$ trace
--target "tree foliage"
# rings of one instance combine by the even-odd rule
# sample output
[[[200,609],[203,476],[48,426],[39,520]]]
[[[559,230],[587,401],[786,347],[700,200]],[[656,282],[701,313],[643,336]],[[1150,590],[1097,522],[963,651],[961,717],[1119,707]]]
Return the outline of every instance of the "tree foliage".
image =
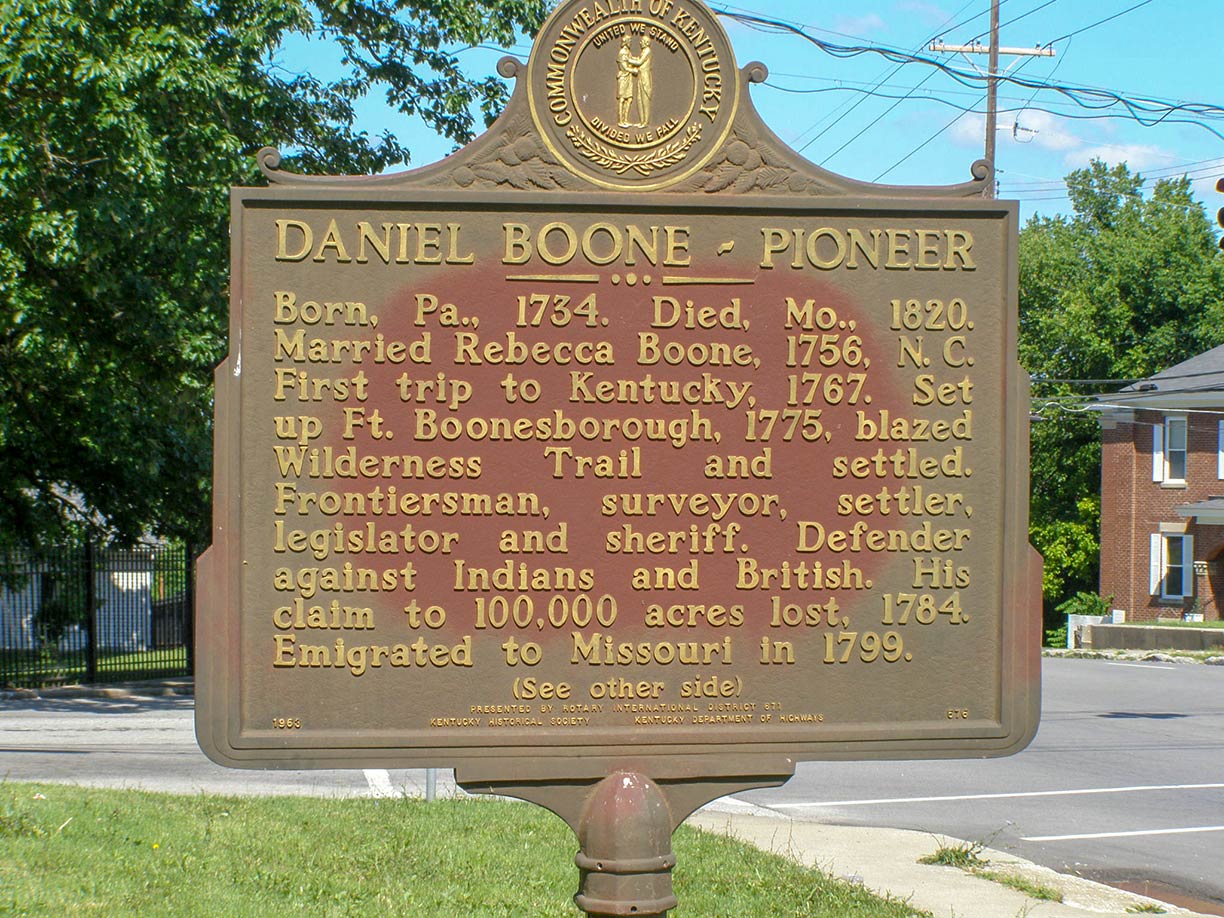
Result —
[[[1085,410],[1087,395],[1116,389],[1125,381],[1141,379],[1224,342],[1224,263],[1210,222],[1186,178],[1161,181],[1145,197],[1143,178],[1123,165],[1110,168],[1098,161],[1066,178],[1074,213],[1067,217],[1035,218],[1024,227],[1020,240],[1020,360],[1033,377],[1034,409],[1041,419],[1032,426],[1031,542],[1046,556],[1044,592],[1049,606],[1080,591],[1096,591],[1099,565],[1100,430],[1095,414]]]
[[[472,137],[474,107],[490,121],[506,100],[502,80],[465,77],[451,48],[489,41],[510,44],[519,29],[535,30],[545,11],[540,0],[0,0],[0,397],[0,538],[35,542],[72,520],[129,540],[149,532],[201,540],[207,532],[210,498],[212,368],[224,352],[228,273],[228,187],[258,181],[252,154],[263,145],[280,146],[295,167],[313,172],[366,173],[409,161],[409,150],[391,131],[374,139],[356,129],[354,106],[366,93],[383,92],[392,105],[459,143]],[[290,38],[328,39],[341,51],[344,74],[334,79],[285,72],[277,63],[278,49]]]

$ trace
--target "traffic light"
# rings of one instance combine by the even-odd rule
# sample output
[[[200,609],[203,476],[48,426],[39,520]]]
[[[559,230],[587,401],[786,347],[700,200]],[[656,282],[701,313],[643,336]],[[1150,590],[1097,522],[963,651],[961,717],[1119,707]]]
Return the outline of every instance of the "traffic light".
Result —
[[[1224,194],[1224,177],[1218,180],[1216,188],[1218,192]],[[1224,208],[1221,208],[1218,213],[1218,221],[1222,228],[1224,226]],[[1220,241],[1220,245],[1221,249],[1224,249],[1224,237]]]

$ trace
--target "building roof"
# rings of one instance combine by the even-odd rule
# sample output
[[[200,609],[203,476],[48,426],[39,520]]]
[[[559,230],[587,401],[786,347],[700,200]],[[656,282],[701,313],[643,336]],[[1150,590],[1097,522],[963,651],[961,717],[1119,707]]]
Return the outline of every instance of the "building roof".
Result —
[[[1224,497],[1209,497],[1208,499],[1192,503],[1181,505],[1175,508],[1178,515],[1182,517],[1195,519],[1200,523],[1214,525],[1224,524]]]
[[[1208,406],[1224,407],[1224,344],[1164,370],[1146,379],[1128,386],[1117,392],[1097,396],[1097,400],[1104,405],[1131,408],[1150,407],[1154,408]]]

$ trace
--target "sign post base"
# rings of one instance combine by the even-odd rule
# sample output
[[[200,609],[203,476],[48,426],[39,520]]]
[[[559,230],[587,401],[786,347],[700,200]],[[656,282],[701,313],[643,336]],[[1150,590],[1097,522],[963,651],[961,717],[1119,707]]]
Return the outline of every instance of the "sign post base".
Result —
[[[574,901],[582,911],[595,918],[664,918],[678,903],[673,891],[671,872],[677,861],[670,845],[673,832],[696,809],[720,797],[750,789],[779,786],[793,776],[794,761],[785,758],[763,761],[758,774],[718,775],[707,762],[688,770],[678,762],[654,763],[657,776],[649,776],[645,769],[631,766],[613,767],[598,775],[589,768],[578,772],[580,777],[553,775],[532,781],[498,778],[505,768],[460,769],[455,776],[460,787],[472,794],[493,794],[525,800],[543,806],[562,818],[576,834],[580,848],[575,860],[580,872],[580,885]]]

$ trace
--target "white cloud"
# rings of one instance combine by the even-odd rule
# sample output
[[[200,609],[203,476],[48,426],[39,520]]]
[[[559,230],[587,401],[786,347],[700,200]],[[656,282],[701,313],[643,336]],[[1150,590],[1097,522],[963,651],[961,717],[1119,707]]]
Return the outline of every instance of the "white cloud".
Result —
[[[1207,177],[1192,181],[1192,188],[1195,195],[1198,199],[1205,202],[1210,212],[1213,213],[1224,206],[1224,195],[1216,190],[1217,177]],[[1221,169],[1221,175],[1224,175],[1224,169]]]
[[[984,144],[986,119],[984,115],[978,114],[968,114],[956,121],[950,129],[949,134],[954,142],[963,146],[975,146],[981,149]]]
[[[924,0],[902,0],[895,5],[896,12],[903,14],[913,14],[934,25],[944,25],[952,18],[950,14],[938,5]]]
[[[1042,111],[1032,109],[1000,119],[998,138],[999,145],[1031,146],[1062,154],[1063,164],[1069,168],[1084,168],[1094,159],[1099,159],[1111,165],[1126,162],[1132,172],[1171,166],[1179,161],[1176,155],[1157,146],[1140,144],[1113,144],[1096,141],[1075,133],[1073,121]],[[981,148],[984,142],[985,115],[974,113],[960,119],[949,131],[952,140],[962,146]]]
[[[882,31],[887,28],[887,22],[875,12],[861,16],[837,20],[834,27],[837,31],[852,35],[864,35],[869,33]]]
[[[1080,147],[1069,152],[1063,159],[1068,166],[1079,168],[1087,165],[1095,158],[1111,165],[1126,162],[1131,172],[1141,172],[1151,168],[1167,167],[1177,161],[1175,155],[1152,145],[1126,144],[1100,144]]]
[[[1032,146],[1051,151],[1075,151],[1087,145],[1088,141],[1069,129],[1071,122],[1042,111],[1026,110],[1018,114],[1006,114],[1001,116],[998,126],[998,141],[1000,146],[1010,144]],[[953,140],[963,145],[984,145],[986,115],[975,113],[958,120],[950,132]]]
[[[1043,149],[1057,151],[1077,150],[1087,142],[1071,130],[1069,121],[1044,111],[1036,110],[1026,110],[1011,117],[1012,138],[1018,143],[1033,144]]]
[[[1081,123],[1047,112],[1027,108],[1018,114],[1001,116],[998,133],[999,161],[1002,173],[1008,173],[1010,163],[1046,174],[1063,174],[1089,165],[1096,158],[1111,166],[1125,162],[1132,173],[1158,172],[1163,174],[1185,162],[1186,157],[1156,145],[1120,142],[1110,143],[1113,133],[1108,126],[1093,125],[1094,137],[1077,133]],[[986,119],[982,112],[966,113],[948,129],[947,138],[959,148],[971,151],[975,160],[983,155]],[[1224,206],[1224,195],[1215,191],[1215,182],[1224,172],[1223,165],[1217,174],[1194,179],[1193,186],[1196,198],[1206,202],[1211,213]],[[1032,155],[1020,159],[1020,147],[1030,147]]]

